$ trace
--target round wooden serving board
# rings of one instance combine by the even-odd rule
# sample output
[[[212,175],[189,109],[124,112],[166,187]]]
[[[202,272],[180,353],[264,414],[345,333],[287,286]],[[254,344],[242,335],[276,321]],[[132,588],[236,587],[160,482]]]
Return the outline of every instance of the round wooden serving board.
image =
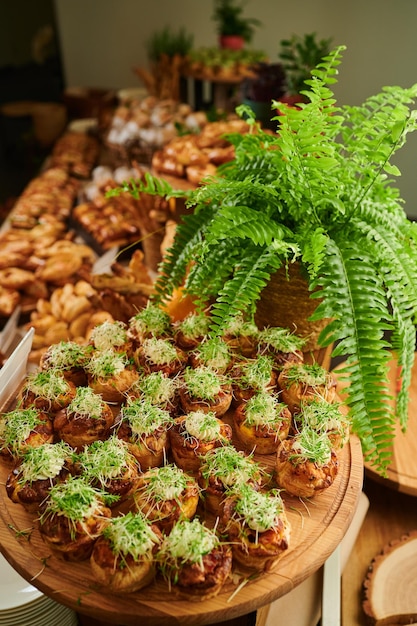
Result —
[[[305,501],[283,494],[292,529],[290,547],[273,571],[248,579],[247,574],[227,583],[220,594],[213,599],[201,602],[180,600],[170,593],[166,583],[158,577],[155,582],[141,591],[124,595],[114,595],[99,588],[92,575],[88,561],[79,563],[65,562],[52,555],[43,542],[32,516],[8,498],[4,486],[11,467],[5,460],[0,460],[0,548],[5,557],[23,577],[47,595],[81,613],[118,625],[132,626],[143,620],[147,626],[169,626],[177,624],[201,626],[238,617],[253,611],[285,594],[317,570],[339,544],[349,526],[357,505],[363,482],[363,463],[360,442],[353,436],[341,454],[339,471],[335,483],[326,491],[313,500]],[[272,471],[274,456],[262,458],[262,463]]]
[[[382,626],[390,624],[415,624],[417,620],[417,531],[412,531],[400,539],[391,542],[382,550],[381,554],[374,558],[370,566],[368,574],[364,582],[364,593],[363,608],[369,623],[375,626]]]

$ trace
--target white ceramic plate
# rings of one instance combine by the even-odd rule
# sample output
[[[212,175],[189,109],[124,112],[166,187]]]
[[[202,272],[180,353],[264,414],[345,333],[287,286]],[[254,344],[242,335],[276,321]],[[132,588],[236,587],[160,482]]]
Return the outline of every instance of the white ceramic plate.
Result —
[[[0,599],[0,612],[24,605],[43,595],[41,591],[31,585],[15,571],[1,553],[0,556],[0,586],[1,590]]]

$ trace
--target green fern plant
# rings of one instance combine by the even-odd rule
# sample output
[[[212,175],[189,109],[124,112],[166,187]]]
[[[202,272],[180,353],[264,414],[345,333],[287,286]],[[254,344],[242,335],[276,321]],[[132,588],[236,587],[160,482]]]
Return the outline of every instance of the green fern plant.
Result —
[[[396,419],[406,429],[408,393],[415,348],[417,299],[417,225],[407,218],[393,177],[400,173],[390,160],[417,125],[417,113],[412,109],[417,93],[417,84],[409,88],[387,87],[358,106],[338,106],[330,86],[335,83],[345,46],[338,46],[315,67],[304,92],[307,102],[294,109],[279,101],[272,104],[282,113],[276,118],[278,130],[276,134],[268,134],[259,129],[249,108],[241,106],[237,112],[248,117],[253,133],[228,136],[235,147],[235,160],[222,166],[219,175],[188,195],[187,201],[191,211],[179,226],[177,236],[162,265],[156,288],[156,301],[164,302],[185,281],[185,289],[202,308],[211,303],[213,335],[220,334],[239,312],[252,320],[260,294],[274,272],[281,266],[298,261],[306,271],[312,298],[320,298],[312,319],[331,319],[318,340],[323,347],[334,344],[333,355],[345,357],[341,374],[348,383],[347,398],[353,431],[361,438],[365,458],[383,474],[390,461],[390,450]],[[391,350],[395,352],[402,371],[401,386],[394,409],[390,401],[388,371]],[[143,182],[143,190],[157,186]]]

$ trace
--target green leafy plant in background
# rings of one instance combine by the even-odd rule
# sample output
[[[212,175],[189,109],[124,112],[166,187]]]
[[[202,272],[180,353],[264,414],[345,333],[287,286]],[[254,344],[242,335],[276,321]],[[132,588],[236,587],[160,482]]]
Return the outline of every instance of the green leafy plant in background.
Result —
[[[256,18],[248,18],[243,16],[244,7],[244,3],[237,0],[214,0],[214,7],[212,19],[216,24],[217,30],[219,36],[232,36],[234,35],[242,37],[246,43],[251,43],[256,27],[260,26],[261,22]]]
[[[229,140],[235,145],[236,160],[222,166],[220,174],[187,195],[190,212],[179,226],[174,242],[161,266],[156,286],[156,301],[165,302],[185,280],[185,289],[201,308],[211,305],[213,335],[220,334],[238,314],[253,319],[260,294],[272,275],[280,266],[298,262],[305,271],[313,299],[320,298],[312,318],[331,320],[318,337],[321,346],[334,345],[333,356],[345,357],[341,375],[348,383],[346,400],[353,430],[360,437],[366,459],[384,474],[390,461],[390,448],[396,421],[405,429],[407,420],[408,391],[414,357],[416,332],[414,323],[417,309],[417,225],[407,218],[394,177],[400,174],[390,159],[405,142],[407,134],[417,129],[416,113],[413,109],[417,88],[386,87],[359,106],[338,106],[330,86],[335,83],[345,46],[338,46],[312,70],[304,95],[307,101],[295,109],[280,101],[273,104],[282,113],[277,117],[278,133],[270,134],[259,129],[250,109],[242,105],[237,111],[249,117],[253,131],[245,135],[230,135]],[[391,350],[396,354],[402,374],[396,405],[390,402],[388,371]],[[149,177],[143,184],[127,183],[121,187],[133,193],[167,191],[167,185]]]
[[[329,54],[332,46],[332,38],[325,38],[318,40],[316,33],[309,33],[302,36],[295,34],[288,39],[281,40],[280,44],[281,48],[278,55],[286,75],[287,93],[291,95],[299,94],[305,87],[305,81],[309,79],[311,72],[321,60],[324,57]]]
[[[177,55],[185,57],[193,47],[194,40],[194,36],[186,31],[183,27],[177,31],[173,31],[169,26],[165,26],[164,28],[153,33],[146,43],[146,49],[149,60],[153,62],[158,62],[163,54],[170,58],[171,58]]]

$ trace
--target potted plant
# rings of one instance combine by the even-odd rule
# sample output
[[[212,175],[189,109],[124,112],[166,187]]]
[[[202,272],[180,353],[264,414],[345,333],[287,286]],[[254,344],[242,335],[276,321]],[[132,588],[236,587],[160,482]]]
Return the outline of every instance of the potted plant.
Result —
[[[221,174],[188,194],[188,205],[192,210],[179,225],[175,239],[162,265],[156,286],[157,300],[164,303],[185,279],[185,292],[193,297],[198,308],[211,304],[212,334],[221,334],[237,315],[253,320],[263,290],[279,268],[299,264],[305,274],[313,303],[318,305],[311,318],[329,321],[319,335],[320,346],[334,345],[333,356],[343,356],[345,360],[341,374],[348,383],[346,400],[353,430],[360,437],[366,459],[383,474],[388,466],[396,418],[405,429],[407,420],[408,390],[415,350],[417,298],[417,225],[407,218],[393,177],[400,173],[390,159],[405,142],[407,134],[417,129],[417,114],[412,108],[417,92],[417,84],[409,88],[387,87],[358,106],[338,106],[329,85],[334,84],[345,46],[338,46],[315,68],[303,94],[308,101],[295,108],[281,102],[274,103],[281,113],[276,119],[279,128],[276,134],[263,132],[252,118],[252,132],[245,135],[230,135],[236,154],[235,160],[222,167]],[[165,182],[148,176],[146,183],[127,182],[122,188],[136,194],[143,188],[146,192],[179,195]],[[395,408],[390,403],[388,365],[393,350],[402,372]],[[242,104],[238,111],[254,115]]]
[[[236,0],[214,0],[214,11],[212,17],[217,26],[217,31],[219,36],[220,46],[226,48],[241,49],[245,43],[250,43],[252,39],[256,27],[260,26],[260,21],[255,18],[244,18],[243,13],[244,7],[243,3]]]
[[[294,104],[305,99],[301,93],[305,86],[305,81],[310,78],[310,73],[322,59],[330,52],[332,45],[332,38],[328,38],[317,40],[317,35],[313,32],[302,36],[295,34],[288,39],[284,39],[280,41],[281,48],[278,56],[285,72],[286,80],[286,92],[284,96],[279,99],[290,104]]]

